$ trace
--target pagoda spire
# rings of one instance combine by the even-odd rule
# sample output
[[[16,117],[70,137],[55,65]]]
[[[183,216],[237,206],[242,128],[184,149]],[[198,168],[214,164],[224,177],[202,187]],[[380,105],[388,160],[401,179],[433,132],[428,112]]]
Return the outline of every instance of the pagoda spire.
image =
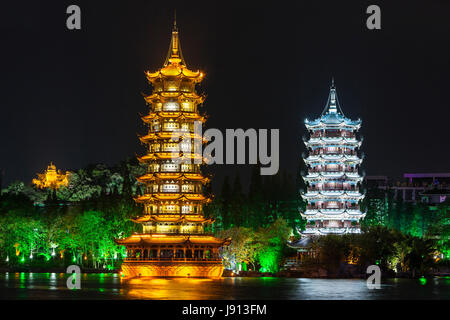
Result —
[[[327,102],[324,109],[322,113],[322,115],[327,114],[334,114],[339,113],[342,115],[344,115],[340,106],[339,101],[338,103],[337,93],[334,81],[334,77],[332,77],[331,82],[330,90]]]
[[[180,64],[186,66],[186,65],[181,49],[179,35],[177,26],[176,21],[176,12],[175,10],[174,22],[172,32],[171,40],[168,53],[166,59],[164,63],[164,67],[165,67],[170,64]]]

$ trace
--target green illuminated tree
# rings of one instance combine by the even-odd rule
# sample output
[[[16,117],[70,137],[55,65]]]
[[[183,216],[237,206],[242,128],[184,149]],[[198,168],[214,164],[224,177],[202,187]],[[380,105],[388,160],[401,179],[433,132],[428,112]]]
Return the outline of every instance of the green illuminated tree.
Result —
[[[261,266],[261,271],[266,272],[271,272],[275,273],[279,270],[279,266],[282,260],[284,252],[288,249],[286,243],[292,232],[292,230],[285,219],[279,218],[273,223],[265,228],[261,228],[255,233],[256,240],[259,244],[257,251],[257,255],[258,261]]]

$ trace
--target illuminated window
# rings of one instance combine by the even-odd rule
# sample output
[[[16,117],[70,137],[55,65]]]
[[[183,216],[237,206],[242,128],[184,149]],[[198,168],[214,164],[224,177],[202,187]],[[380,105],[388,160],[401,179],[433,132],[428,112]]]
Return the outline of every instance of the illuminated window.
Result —
[[[194,186],[192,185],[183,185],[182,188],[182,192],[193,192],[194,190]]]
[[[192,167],[193,168],[191,164],[182,164],[182,172],[187,172],[192,171]]]
[[[192,206],[186,205],[188,206],[182,206],[182,213],[191,213],[192,211]]]
[[[179,185],[175,184],[166,184],[162,185],[162,191],[165,192],[178,192],[179,190]]]
[[[182,110],[185,111],[192,112],[194,111],[193,104],[189,102],[182,102]]]
[[[177,164],[163,164],[161,167],[163,172],[174,172],[178,171],[179,165]]]
[[[175,102],[168,102],[164,104],[164,111],[178,111],[179,109],[179,104]]]

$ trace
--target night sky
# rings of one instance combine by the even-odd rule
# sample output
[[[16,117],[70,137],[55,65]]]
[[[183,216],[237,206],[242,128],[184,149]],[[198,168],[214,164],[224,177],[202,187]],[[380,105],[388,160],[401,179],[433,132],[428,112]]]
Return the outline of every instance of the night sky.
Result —
[[[364,160],[362,168],[367,175],[386,175],[396,178],[407,172],[449,172],[450,82],[450,3],[446,1],[393,1],[274,1],[269,2],[159,1],[19,1],[3,3],[0,13],[1,59],[0,167],[4,172],[4,185],[15,180],[22,180],[28,183],[52,161],[61,169],[74,170],[99,162],[113,165],[129,156],[144,154],[144,148],[138,140],[137,133],[144,134],[146,129],[138,115],[148,113],[141,92],[151,93],[144,74],[146,70],[154,71],[162,66],[167,53],[175,8],[184,57],[190,69],[203,70],[207,76],[199,90],[206,92],[205,110],[209,116],[207,126],[217,128],[279,128],[281,137],[280,154],[280,169],[295,174],[304,146],[300,138],[307,133],[302,120],[319,116],[327,99],[331,78],[334,76],[340,102],[346,117],[363,119],[362,129]],[[223,165],[212,168],[215,175],[215,188],[220,185],[225,174],[234,176],[238,169],[245,185],[251,172],[245,166]],[[66,28],[66,7],[71,4],[80,5],[82,13],[82,30],[73,32]],[[382,29],[373,31],[366,29],[366,7],[371,4],[380,5],[382,14]]]

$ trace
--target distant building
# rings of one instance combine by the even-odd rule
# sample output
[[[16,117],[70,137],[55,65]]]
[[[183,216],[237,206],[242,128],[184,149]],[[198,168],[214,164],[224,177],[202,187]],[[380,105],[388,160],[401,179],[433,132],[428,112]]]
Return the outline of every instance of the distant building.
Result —
[[[32,183],[36,185],[39,188],[43,189],[47,188],[56,189],[60,188],[62,186],[68,186],[69,172],[64,173],[59,170],[57,170],[55,165],[52,162],[47,168],[47,170],[42,174],[37,174],[38,178],[32,180]]]
[[[445,202],[450,200],[450,188],[443,189],[439,188],[432,188],[434,189],[427,190],[420,193],[422,203],[433,204],[437,204]]]
[[[403,180],[392,183],[389,180],[386,176],[369,176],[365,177],[365,185],[369,188],[375,188],[386,190],[392,190],[395,201],[401,199],[405,202],[415,203],[420,202],[432,204],[442,203],[450,198],[450,173],[405,173],[403,176]]]

